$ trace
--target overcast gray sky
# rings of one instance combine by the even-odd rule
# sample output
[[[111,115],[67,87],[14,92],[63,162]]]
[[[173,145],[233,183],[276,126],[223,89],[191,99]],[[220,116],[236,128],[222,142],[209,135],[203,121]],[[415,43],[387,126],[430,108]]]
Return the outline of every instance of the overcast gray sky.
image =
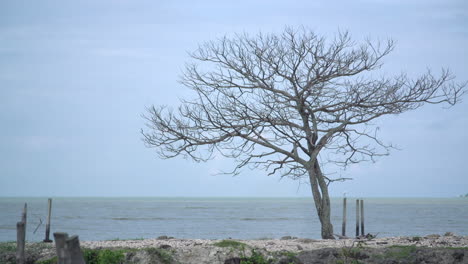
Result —
[[[429,68],[437,72],[443,67],[449,67],[461,82],[468,80],[468,1],[395,0],[327,1],[168,1],[102,0],[76,1],[48,0],[36,1],[2,0],[0,7],[0,196],[310,196],[310,188],[306,183],[266,176],[263,171],[247,171],[237,177],[212,175],[215,171],[233,167],[232,160],[218,159],[203,164],[181,159],[160,160],[153,150],[144,148],[139,131],[145,125],[141,115],[147,106],[163,104],[174,105],[190,92],[176,81],[188,59],[187,52],[195,49],[198,43],[238,32],[279,32],[286,26],[305,26],[325,36],[347,28],[357,40],[367,37],[378,39],[393,38],[397,43],[395,51],[387,57],[382,72],[391,73],[407,72],[413,76]],[[355,180],[331,185],[331,196],[342,196],[344,191],[350,196],[453,196],[468,193],[467,165],[468,161],[468,96],[463,102],[449,109],[438,106],[427,106],[413,112],[380,120],[381,138],[402,148],[374,164],[361,164],[337,173]]]

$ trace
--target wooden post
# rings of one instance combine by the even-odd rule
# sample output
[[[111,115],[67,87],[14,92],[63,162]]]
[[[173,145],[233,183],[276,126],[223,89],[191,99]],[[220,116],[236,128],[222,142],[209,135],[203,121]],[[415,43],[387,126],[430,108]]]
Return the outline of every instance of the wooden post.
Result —
[[[67,254],[68,254],[68,252],[65,248],[65,244],[67,239],[68,239],[68,233],[56,232],[53,234],[54,237],[56,249],[57,256],[58,260],[58,264],[65,264],[67,258],[69,258]]]
[[[24,206],[22,214],[22,223],[23,221],[26,225],[27,221],[27,203],[25,203]]]
[[[359,200],[356,200],[356,237],[360,236],[359,235]]]
[[[342,236],[346,236],[346,213],[347,199],[345,196],[343,199],[343,213],[342,230]]]
[[[364,226],[364,203],[362,199],[360,201],[360,210],[361,226],[361,235],[363,236],[365,235]]]
[[[17,244],[16,259],[16,263],[19,264],[24,264],[25,262],[25,222],[21,221],[22,222],[17,222]]]
[[[46,227],[45,239],[42,241],[48,243],[52,242],[49,237],[50,235],[50,228],[51,214],[52,200],[50,197],[48,200],[48,213]]]
[[[86,264],[83,257],[80,247],[79,240],[78,236],[75,235],[65,240],[67,241],[65,243],[65,248],[68,252],[68,255],[65,264]]]

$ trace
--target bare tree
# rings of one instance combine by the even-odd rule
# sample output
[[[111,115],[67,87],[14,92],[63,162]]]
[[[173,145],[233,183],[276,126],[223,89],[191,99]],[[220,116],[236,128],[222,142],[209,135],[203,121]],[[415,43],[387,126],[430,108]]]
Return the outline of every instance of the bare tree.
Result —
[[[263,169],[270,173],[297,179],[304,177],[309,179],[317,213],[321,223],[321,234],[324,239],[333,239],[333,228],[330,219],[329,183],[343,178],[333,179],[321,171],[321,162],[330,162],[342,166],[368,160],[387,154],[392,146],[385,144],[376,137],[377,128],[370,123],[375,119],[385,115],[395,115],[418,108],[426,103],[435,104],[444,103],[457,104],[466,84],[457,84],[449,71],[443,70],[439,77],[429,72],[412,80],[404,74],[394,77],[374,77],[368,72],[381,68],[382,59],[393,50],[394,44],[391,40],[383,42],[365,41],[361,43],[354,43],[347,32],[340,32],[329,40],[308,30],[287,28],[280,34],[237,35],[231,38],[225,37],[202,45],[190,55],[197,63],[187,64],[181,82],[194,91],[196,96],[189,100],[182,100],[181,104],[175,111],[165,107],[150,107],[144,116],[147,120],[147,129],[142,131],[144,143],[149,147],[155,147],[162,158],[171,158],[180,155],[198,161],[207,161],[217,153],[236,159],[237,165],[231,173],[236,174],[246,166]]]

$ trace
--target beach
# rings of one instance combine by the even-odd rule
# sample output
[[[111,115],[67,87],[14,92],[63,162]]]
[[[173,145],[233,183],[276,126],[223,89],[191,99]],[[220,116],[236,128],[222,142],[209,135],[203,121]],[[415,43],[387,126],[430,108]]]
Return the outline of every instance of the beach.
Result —
[[[104,251],[117,252],[123,256],[121,263],[210,263],[218,264],[231,263],[257,263],[260,258],[271,263],[413,263],[417,260],[421,263],[468,263],[468,236],[461,236],[451,233],[447,233],[443,235],[434,234],[421,237],[393,237],[326,240],[319,240],[286,236],[280,239],[234,240],[181,239],[164,236],[152,239],[97,241],[80,241],[83,253]],[[55,255],[55,248],[53,244],[35,243],[28,243],[27,247],[35,256],[29,255],[30,263],[55,263],[50,261]],[[0,257],[0,263],[13,263],[14,256],[3,251]],[[257,262],[244,262],[256,257]],[[36,246],[37,250],[30,250]],[[354,260],[360,262],[350,262]]]

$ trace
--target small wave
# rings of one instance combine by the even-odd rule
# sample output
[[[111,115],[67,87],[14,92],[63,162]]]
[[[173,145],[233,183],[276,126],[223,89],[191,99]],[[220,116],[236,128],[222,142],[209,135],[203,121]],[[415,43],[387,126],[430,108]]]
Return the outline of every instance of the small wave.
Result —
[[[15,230],[16,228],[16,226],[0,226],[0,229],[3,230]]]
[[[291,218],[284,217],[281,217],[277,218],[240,218],[240,220],[245,221],[285,221],[293,219]]]
[[[63,219],[81,219],[84,217],[78,216],[62,216]]]
[[[199,209],[211,209],[214,207],[210,207],[196,206],[186,206],[185,209],[196,209],[194,210]]]
[[[164,220],[174,220],[178,218],[174,218],[156,217],[141,218],[129,217],[116,217],[114,218],[110,218],[111,220],[124,221],[147,221]]]

